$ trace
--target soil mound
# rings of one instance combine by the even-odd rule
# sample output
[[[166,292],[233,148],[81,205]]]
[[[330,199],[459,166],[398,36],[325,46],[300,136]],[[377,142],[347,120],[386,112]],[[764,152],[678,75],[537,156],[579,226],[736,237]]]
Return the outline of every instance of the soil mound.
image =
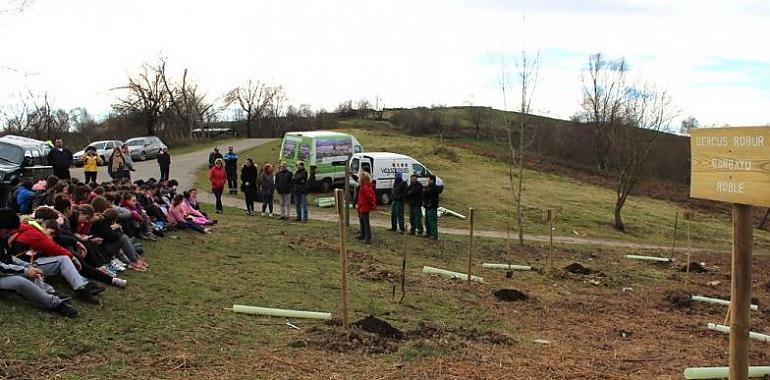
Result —
[[[528,300],[528,295],[522,292],[515,289],[501,289],[494,292],[493,293],[496,298],[501,301],[513,302],[518,301],[524,301]]]
[[[704,273],[708,272],[708,270],[698,262],[692,262],[687,265],[682,266],[679,270],[679,272],[687,272],[688,267],[689,265],[689,272],[694,273]]]
[[[375,334],[381,337],[396,339],[403,339],[404,335],[403,332],[397,329],[388,323],[371,315],[354,323],[354,325],[361,329],[361,330]]]
[[[688,293],[681,290],[669,290],[664,293],[664,300],[668,302],[673,306],[680,309],[687,308],[691,306],[692,302],[691,295]]]
[[[566,271],[574,274],[585,275],[590,275],[596,273],[596,272],[587,267],[585,267],[582,265],[578,263],[573,263],[563,268]]]

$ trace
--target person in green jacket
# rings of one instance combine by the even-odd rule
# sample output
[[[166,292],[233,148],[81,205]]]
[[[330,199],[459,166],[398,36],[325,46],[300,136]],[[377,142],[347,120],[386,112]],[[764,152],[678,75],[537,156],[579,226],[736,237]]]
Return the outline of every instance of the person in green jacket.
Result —
[[[437,221],[438,219],[437,210],[439,206],[439,195],[442,189],[435,185],[436,179],[435,175],[428,175],[428,185],[423,189],[422,194],[423,207],[425,208],[425,237],[435,240],[438,240],[438,230]]]
[[[398,231],[402,233],[405,232],[404,217],[404,202],[407,190],[407,184],[402,178],[402,173],[396,172],[393,186],[391,192],[391,198],[392,202],[391,209],[391,231],[395,231],[398,226]]]
[[[410,182],[406,190],[405,201],[409,204],[410,234],[413,235],[423,235],[422,209],[422,200],[421,198],[423,186],[418,180],[417,175],[413,174],[410,178]]]

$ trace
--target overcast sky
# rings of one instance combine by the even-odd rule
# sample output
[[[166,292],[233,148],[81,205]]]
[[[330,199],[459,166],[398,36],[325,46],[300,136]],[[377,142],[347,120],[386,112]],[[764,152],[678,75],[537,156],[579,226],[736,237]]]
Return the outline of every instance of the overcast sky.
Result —
[[[8,10],[19,0],[0,0],[0,106],[13,101],[13,95],[31,89],[37,92],[48,91],[60,108],[83,106],[98,115],[108,112],[116,94],[111,89],[125,83],[127,74],[138,71],[142,63],[166,56],[172,75],[180,75],[183,68],[214,98],[250,78],[283,85],[292,104],[310,103],[315,108],[333,109],[341,100],[380,97],[388,108],[438,104],[461,105],[470,100],[475,104],[504,108],[499,82],[502,56],[508,71],[514,71],[512,56],[523,49],[540,54],[541,66],[533,106],[538,113],[566,119],[580,108],[581,72],[590,54],[601,51],[608,57],[626,57],[634,74],[668,88],[683,116],[694,115],[702,124],[761,125],[770,124],[770,1],[640,1],[565,0],[385,1],[307,1],[58,0],[35,0],[21,13]],[[516,95],[509,93],[509,110]]]

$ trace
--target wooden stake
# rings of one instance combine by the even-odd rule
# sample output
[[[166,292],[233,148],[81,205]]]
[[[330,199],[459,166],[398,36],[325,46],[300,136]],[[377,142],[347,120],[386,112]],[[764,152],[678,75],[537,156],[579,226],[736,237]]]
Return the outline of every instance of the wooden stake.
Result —
[[[407,256],[407,247],[408,235],[407,231],[409,230],[405,224],[405,230],[403,234],[403,243],[402,262],[401,275],[400,279],[401,283],[401,297],[398,304],[401,304],[405,297],[405,276]]]
[[[344,212],[347,205],[345,199],[345,195],[343,189],[335,189],[335,203],[337,207],[340,241],[341,271],[341,308],[342,320],[344,329],[348,330],[349,326],[348,305],[348,284],[347,280],[348,268],[346,242],[346,230]]]
[[[687,250],[687,260],[686,265],[685,284],[685,288],[687,288],[689,283],[689,277],[691,258],[691,246],[690,223],[690,216],[689,212],[685,212],[684,217],[686,221],[686,228]],[[672,258],[673,256],[673,249],[672,251]]]
[[[472,283],[471,282],[472,268],[473,259],[472,261],[473,247],[474,225],[474,210],[471,206],[469,209],[468,215],[470,227],[469,238],[468,261],[468,284]]]
[[[673,259],[675,252],[677,239],[678,231],[678,220],[679,212],[677,211],[675,215],[675,220],[674,233],[672,247],[669,259]],[[685,211],[685,219],[687,219],[687,214]]]
[[[751,278],[751,268],[753,236],[751,205],[733,204],[733,259],[731,277],[731,299],[730,344],[730,380],[748,380],[748,362],[750,319]]]
[[[553,271],[554,269],[554,235],[555,213],[555,209],[549,208],[546,213],[547,213],[547,218],[549,230],[549,260],[550,270]]]

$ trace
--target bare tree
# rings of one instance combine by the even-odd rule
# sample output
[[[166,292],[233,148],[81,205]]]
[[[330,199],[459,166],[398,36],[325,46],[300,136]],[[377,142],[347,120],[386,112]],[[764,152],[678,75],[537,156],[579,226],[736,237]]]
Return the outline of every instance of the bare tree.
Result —
[[[681,121],[681,124],[679,132],[681,134],[689,135],[691,130],[695,129],[700,127],[699,121],[695,118],[693,116],[689,116],[689,117]]]
[[[174,114],[183,127],[185,134],[189,137],[193,137],[193,130],[197,127],[203,128],[205,122],[215,116],[217,111],[214,107],[214,103],[207,101],[206,94],[200,91],[198,85],[188,80],[188,69],[184,69],[181,81],[177,84],[169,84],[170,81],[165,71],[165,64],[161,68],[161,78],[170,104]]]
[[[481,128],[489,123],[492,117],[492,111],[489,107],[485,107],[475,106],[470,100],[466,102],[467,106],[468,114],[470,120],[475,129],[475,138],[481,138]],[[489,132],[487,129],[487,133]]]
[[[270,105],[276,96],[283,93],[282,87],[278,86],[270,86],[260,82],[253,82],[250,78],[245,85],[237,87],[229,91],[225,96],[224,101],[226,105],[230,105],[234,104],[241,108],[245,114],[245,121],[247,133],[247,137],[252,138],[252,125],[255,125],[256,129],[259,130],[261,121],[263,120]]]
[[[616,198],[614,210],[614,228],[620,231],[625,231],[625,226],[622,220],[621,212],[626,201],[636,185],[639,179],[650,168],[649,153],[655,143],[669,126],[676,113],[673,108],[670,95],[667,91],[659,89],[652,85],[647,84],[626,88],[624,92],[620,116],[609,132],[609,166],[614,173],[616,180]]]
[[[146,130],[148,135],[155,135],[157,126],[159,122],[161,115],[165,110],[168,104],[168,93],[164,87],[164,79],[166,60],[162,57],[155,65],[143,64],[142,69],[138,74],[128,77],[128,84],[114,89],[127,91],[126,97],[118,99],[117,103],[113,104],[113,109],[119,113],[126,114],[134,113],[143,115]]]
[[[622,115],[623,103],[625,99],[627,65],[625,59],[608,60],[600,52],[589,57],[588,67],[582,72],[583,94],[582,106],[585,120],[591,131],[593,137],[594,151],[599,169],[605,171],[608,167],[608,158],[610,146],[609,137],[612,129],[618,122]]]
[[[62,109],[58,109],[52,104],[52,100],[46,92],[41,95],[37,95],[30,90],[25,94],[19,94],[13,106],[5,107],[2,111],[2,115],[6,123],[5,131],[8,133],[32,137],[38,139],[49,140],[69,131],[70,127],[70,118],[69,113]]]

